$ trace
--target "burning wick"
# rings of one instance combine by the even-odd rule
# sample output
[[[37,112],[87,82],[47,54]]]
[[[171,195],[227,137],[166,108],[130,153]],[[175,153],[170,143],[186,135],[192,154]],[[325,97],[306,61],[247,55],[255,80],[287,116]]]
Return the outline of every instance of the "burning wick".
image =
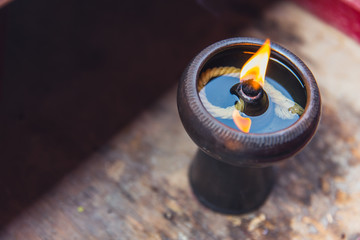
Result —
[[[270,47],[270,41],[268,38],[258,51],[245,63],[240,72],[240,83],[232,87],[230,91],[231,93],[236,95],[245,102],[243,112],[250,116],[256,116],[261,114],[265,112],[268,107],[268,100],[267,96],[264,92],[263,88],[265,81],[265,75],[270,55],[271,48]],[[232,114],[233,120],[236,126],[242,131],[247,133],[250,131],[251,123],[251,119],[242,117],[237,109],[235,109]]]
[[[263,89],[265,82],[265,75],[268,62],[270,55],[270,41],[267,39],[261,47],[244,65],[240,72],[240,82],[232,87],[230,91],[231,93],[236,95],[244,102],[242,112],[249,116],[256,116],[260,115],[266,111],[268,107],[268,98],[266,94]],[[243,131],[241,127],[238,126],[239,121],[233,117],[233,119],[238,128]],[[250,122],[251,125],[251,119]]]
[[[264,91],[260,84],[252,80],[249,80],[242,83],[239,83],[235,85],[230,89],[230,93],[236,95],[240,98],[246,103],[251,104],[256,104],[262,99],[264,95]]]
[[[270,55],[270,41],[268,38],[258,51],[245,63],[240,72],[240,84],[236,87],[231,89],[231,92],[241,98],[247,103],[251,104],[255,104],[263,98],[264,93],[263,88],[265,81],[265,75]]]
[[[260,95],[263,91],[262,92],[262,87],[257,82],[253,81],[247,81],[242,84],[241,85],[241,91],[247,96],[252,97],[256,97]]]

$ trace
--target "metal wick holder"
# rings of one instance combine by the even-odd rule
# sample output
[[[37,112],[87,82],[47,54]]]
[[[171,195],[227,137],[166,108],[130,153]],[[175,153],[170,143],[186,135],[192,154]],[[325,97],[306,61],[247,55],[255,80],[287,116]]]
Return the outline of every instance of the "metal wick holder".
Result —
[[[242,55],[246,52],[255,52],[265,41],[252,38],[233,38],[218,42],[206,48],[195,57],[186,69],[179,84],[177,98],[179,115],[186,131],[199,148],[194,158],[189,171],[190,184],[198,200],[206,206],[221,213],[238,214],[249,212],[258,208],[263,204],[270,192],[275,182],[275,175],[272,166],[276,163],[292,156],[302,149],[309,141],[316,131],[320,116],[321,108],[321,101],[318,87],[314,78],[310,71],[300,59],[292,53],[279,45],[271,43],[271,62],[282,62],[274,67],[268,66],[267,75],[271,75],[273,79],[283,81],[283,85],[292,91],[295,96],[301,95],[304,106],[304,112],[294,124],[279,131],[259,134],[245,133],[227,126],[214,118],[203,106],[198,93],[199,76],[205,67],[233,66],[241,67],[247,58]],[[287,74],[295,74],[301,83],[296,83],[301,87],[293,87],[287,80]]]
[[[264,90],[259,85],[259,89],[255,89],[251,86],[253,85],[252,80],[248,80],[250,81],[246,81],[243,83],[239,83],[235,85],[230,89],[230,93],[236,95],[244,101],[244,107],[243,112],[247,114],[249,116],[257,116],[263,114],[267,109],[269,104],[268,99],[268,97]]]

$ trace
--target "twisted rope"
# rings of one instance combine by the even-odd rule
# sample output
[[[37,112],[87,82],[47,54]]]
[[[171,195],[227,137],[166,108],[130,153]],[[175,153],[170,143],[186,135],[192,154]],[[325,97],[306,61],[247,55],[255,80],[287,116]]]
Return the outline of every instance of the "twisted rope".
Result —
[[[237,103],[235,106],[230,106],[226,108],[222,108],[217,106],[212,105],[207,99],[204,89],[205,85],[213,78],[225,75],[235,77],[240,77],[240,68],[232,67],[218,67],[214,68],[208,69],[201,74],[198,83],[198,90],[200,98],[207,109],[213,116],[223,118],[232,118],[232,112],[235,108],[240,111],[243,111],[244,104],[241,99]],[[279,91],[275,89],[275,88],[265,80],[264,89],[275,104],[275,111],[278,116],[283,119],[290,119],[294,118],[296,114],[300,116],[303,114],[304,110],[300,105],[291,100],[286,97]]]
[[[235,67],[218,67],[216,68],[208,69],[204,72],[201,75],[199,79],[198,86],[198,92],[213,78],[218,77],[224,75],[235,77],[240,77],[240,69]]]

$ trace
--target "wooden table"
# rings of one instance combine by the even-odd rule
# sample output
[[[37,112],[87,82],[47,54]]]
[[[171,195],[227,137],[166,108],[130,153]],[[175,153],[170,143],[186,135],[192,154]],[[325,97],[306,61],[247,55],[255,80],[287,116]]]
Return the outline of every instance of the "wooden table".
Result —
[[[278,166],[279,170],[278,183],[265,204],[256,212],[239,216],[230,216],[214,213],[199,204],[190,189],[187,177],[188,166],[197,149],[185,132],[179,120],[176,107],[175,88],[110,141],[104,145],[76,170],[68,175],[54,188],[10,223],[0,235],[0,239],[175,239],[183,240],[192,239],[343,239],[355,240],[360,238],[360,103],[358,99],[360,88],[360,46],[351,39],[307,13],[292,3],[279,3],[266,11],[263,19],[249,28],[238,33],[239,36],[268,37],[293,51],[306,62],[314,74],[320,87],[323,103],[322,119],[317,133],[309,145],[299,154]]]

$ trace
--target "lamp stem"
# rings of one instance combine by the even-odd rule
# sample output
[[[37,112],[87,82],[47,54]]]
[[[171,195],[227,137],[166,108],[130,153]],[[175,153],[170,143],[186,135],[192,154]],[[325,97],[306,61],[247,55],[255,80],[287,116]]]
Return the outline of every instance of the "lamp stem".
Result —
[[[190,178],[190,183],[194,193],[202,204],[218,212],[229,214],[240,214],[252,211],[260,207],[264,202],[268,196],[271,190],[275,180],[274,172],[272,167],[255,168],[234,166],[209,156],[199,149],[194,158],[189,172]]]

